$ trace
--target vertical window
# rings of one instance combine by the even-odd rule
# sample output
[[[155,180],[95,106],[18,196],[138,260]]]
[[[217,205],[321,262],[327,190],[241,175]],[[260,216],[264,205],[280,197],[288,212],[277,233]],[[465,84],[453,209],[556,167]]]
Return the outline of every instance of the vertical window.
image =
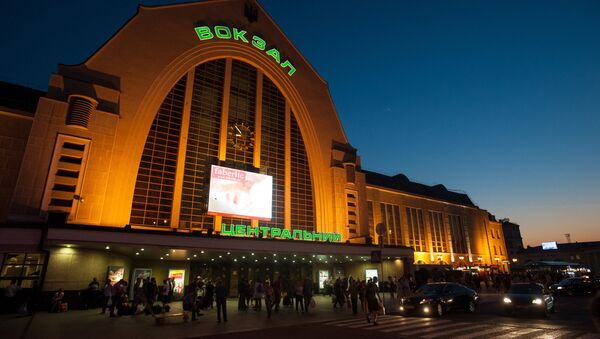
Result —
[[[433,246],[432,250],[435,252],[446,252],[446,238],[444,230],[443,219],[441,212],[429,211],[429,219],[430,229],[432,240],[432,246]]]
[[[465,236],[464,227],[461,220],[461,217],[456,215],[448,215],[449,223],[452,236],[452,241],[453,249],[455,253],[467,253],[466,239]]]
[[[151,126],[142,155],[138,171],[132,206],[131,223],[159,227],[170,227],[171,212],[175,179],[176,168],[186,80],[187,76],[183,76],[176,84],[164,100]]]
[[[413,208],[407,208],[406,209],[408,229],[409,229],[409,246],[414,248],[414,250],[419,252],[423,252],[427,251],[425,231],[422,210]]]
[[[205,63],[196,67],[193,87],[187,145],[185,159],[182,194],[181,198],[180,223],[191,229],[212,229],[214,220],[212,216],[207,215],[208,193],[210,178],[210,166],[218,162],[219,137],[225,73],[225,59]]]
[[[290,152],[291,164],[291,221],[294,228],[310,231],[314,231],[314,217],[313,204],[312,185],[307,155],[300,129],[292,111],[291,114],[291,129],[290,134],[291,148]]]
[[[357,231],[358,211],[357,204],[357,193],[353,191],[347,191],[346,195],[347,207],[347,225],[349,233],[351,237],[356,235]]]
[[[285,227],[285,222],[284,218],[285,210],[284,202],[285,180],[285,98],[272,81],[264,76],[263,81],[262,110],[261,161],[261,170],[268,175],[273,176],[273,186],[272,219],[268,222],[261,221],[259,225],[264,226],[270,225],[281,228]]]
[[[367,203],[368,211],[368,221],[369,235],[373,240],[375,236],[374,229],[374,218],[373,203],[372,201],[368,201]]]
[[[399,206],[390,204],[380,203],[381,222],[385,224],[387,229],[387,233],[383,236],[384,244],[391,245],[402,245],[402,238],[400,232],[400,225]]]

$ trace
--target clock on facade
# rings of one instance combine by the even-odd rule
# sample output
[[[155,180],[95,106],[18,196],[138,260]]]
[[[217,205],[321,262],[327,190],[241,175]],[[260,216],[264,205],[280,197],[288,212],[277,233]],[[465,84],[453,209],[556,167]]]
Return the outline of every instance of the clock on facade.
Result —
[[[250,150],[254,145],[254,133],[248,125],[242,122],[243,123],[234,123],[228,127],[228,141],[234,148],[239,150],[246,151]]]

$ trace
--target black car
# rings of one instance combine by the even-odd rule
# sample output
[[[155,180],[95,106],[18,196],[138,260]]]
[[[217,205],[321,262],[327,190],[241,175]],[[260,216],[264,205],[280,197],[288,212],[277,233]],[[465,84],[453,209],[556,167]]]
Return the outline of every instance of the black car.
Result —
[[[567,295],[572,296],[578,294],[587,294],[594,293],[597,288],[592,280],[586,277],[573,277],[564,279],[557,284],[551,285],[550,288],[551,292],[556,295]]]
[[[478,295],[475,291],[457,283],[429,283],[421,287],[413,296],[406,298],[402,298],[399,308],[400,312],[404,314],[411,313],[426,315],[442,316],[446,312],[453,309],[463,309],[470,313],[474,313],[478,299]]]
[[[553,296],[546,290],[542,284],[536,283],[513,283],[502,299],[503,310],[507,314],[511,314],[516,311],[530,312],[540,314],[546,317],[555,312],[555,304]]]

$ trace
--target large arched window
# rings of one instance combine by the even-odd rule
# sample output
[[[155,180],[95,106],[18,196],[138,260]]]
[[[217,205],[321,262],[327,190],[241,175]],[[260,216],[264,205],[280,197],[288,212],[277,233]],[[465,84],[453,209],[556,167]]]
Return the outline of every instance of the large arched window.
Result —
[[[289,227],[296,229],[314,230],[313,190],[305,147],[296,119],[285,97],[267,75],[247,63],[233,59],[218,59],[197,66],[178,81],[165,98],[152,124],[140,162],[131,211],[131,224],[143,226],[194,229],[212,229],[216,221],[215,217],[207,215],[208,193],[211,164],[267,174],[273,177],[273,196],[272,217],[271,221],[260,221],[260,225],[270,225],[282,228]],[[223,217],[220,223],[233,224],[251,224],[251,220]]]

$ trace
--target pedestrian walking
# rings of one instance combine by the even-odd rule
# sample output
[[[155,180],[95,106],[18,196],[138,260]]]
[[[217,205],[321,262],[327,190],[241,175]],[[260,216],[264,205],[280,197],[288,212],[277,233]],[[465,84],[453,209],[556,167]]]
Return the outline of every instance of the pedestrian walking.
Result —
[[[303,292],[304,306],[304,310],[307,314],[309,310],[309,306],[313,297],[313,285],[311,279],[307,278],[305,278],[303,286]]]
[[[300,309],[303,314],[304,312],[304,304],[303,299],[304,295],[303,290],[303,284],[301,280],[297,280],[295,286],[294,291],[296,312],[298,312],[298,306],[300,306]]]
[[[238,311],[246,310],[247,309],[246,300],[246,294],[248,293],[247,288],[247,283],[243,277],[239,282],[238,285]]]
[[[112,284],[110,279],[107,279],[103,289],[102,309],[101,314],[105,314],[106,313],[106,309],[109,305],[109,301],[110,303],[110,316],[113,317],[114,315],[114,309],[112,304],[113,288]]]
[[[377,320],[378,314],[381,308],[380,302],[379,289],[377,285],[377,281],[378,281],[377,277],[373,277],[371,282],[367,285],[367,289],[366,296],[368,308],[367,322],[370,323],[373,318],[373,325],[378,325]]]
[[[358,307],[357,307],[359,291],[359,284],[358,280],[350,279],[350,285],[349,289],[350,295],[350,301],[352,305],[352,309],[353,315],[357,315],[358,311]]]
[[[217,318],[219,324],[222,318],[224,322],[227,322],[227,309],[226,304],[227,290],[221,280],[219,279],[216,284],[215,291],[217,311]]]
[[[265,307],[266,305],[268,319],[272,318],[271,317],[272,309],[274,305],[275,296],[274,294],[274,290],[269,281],[266,281],[264,285],[265,303]]]

